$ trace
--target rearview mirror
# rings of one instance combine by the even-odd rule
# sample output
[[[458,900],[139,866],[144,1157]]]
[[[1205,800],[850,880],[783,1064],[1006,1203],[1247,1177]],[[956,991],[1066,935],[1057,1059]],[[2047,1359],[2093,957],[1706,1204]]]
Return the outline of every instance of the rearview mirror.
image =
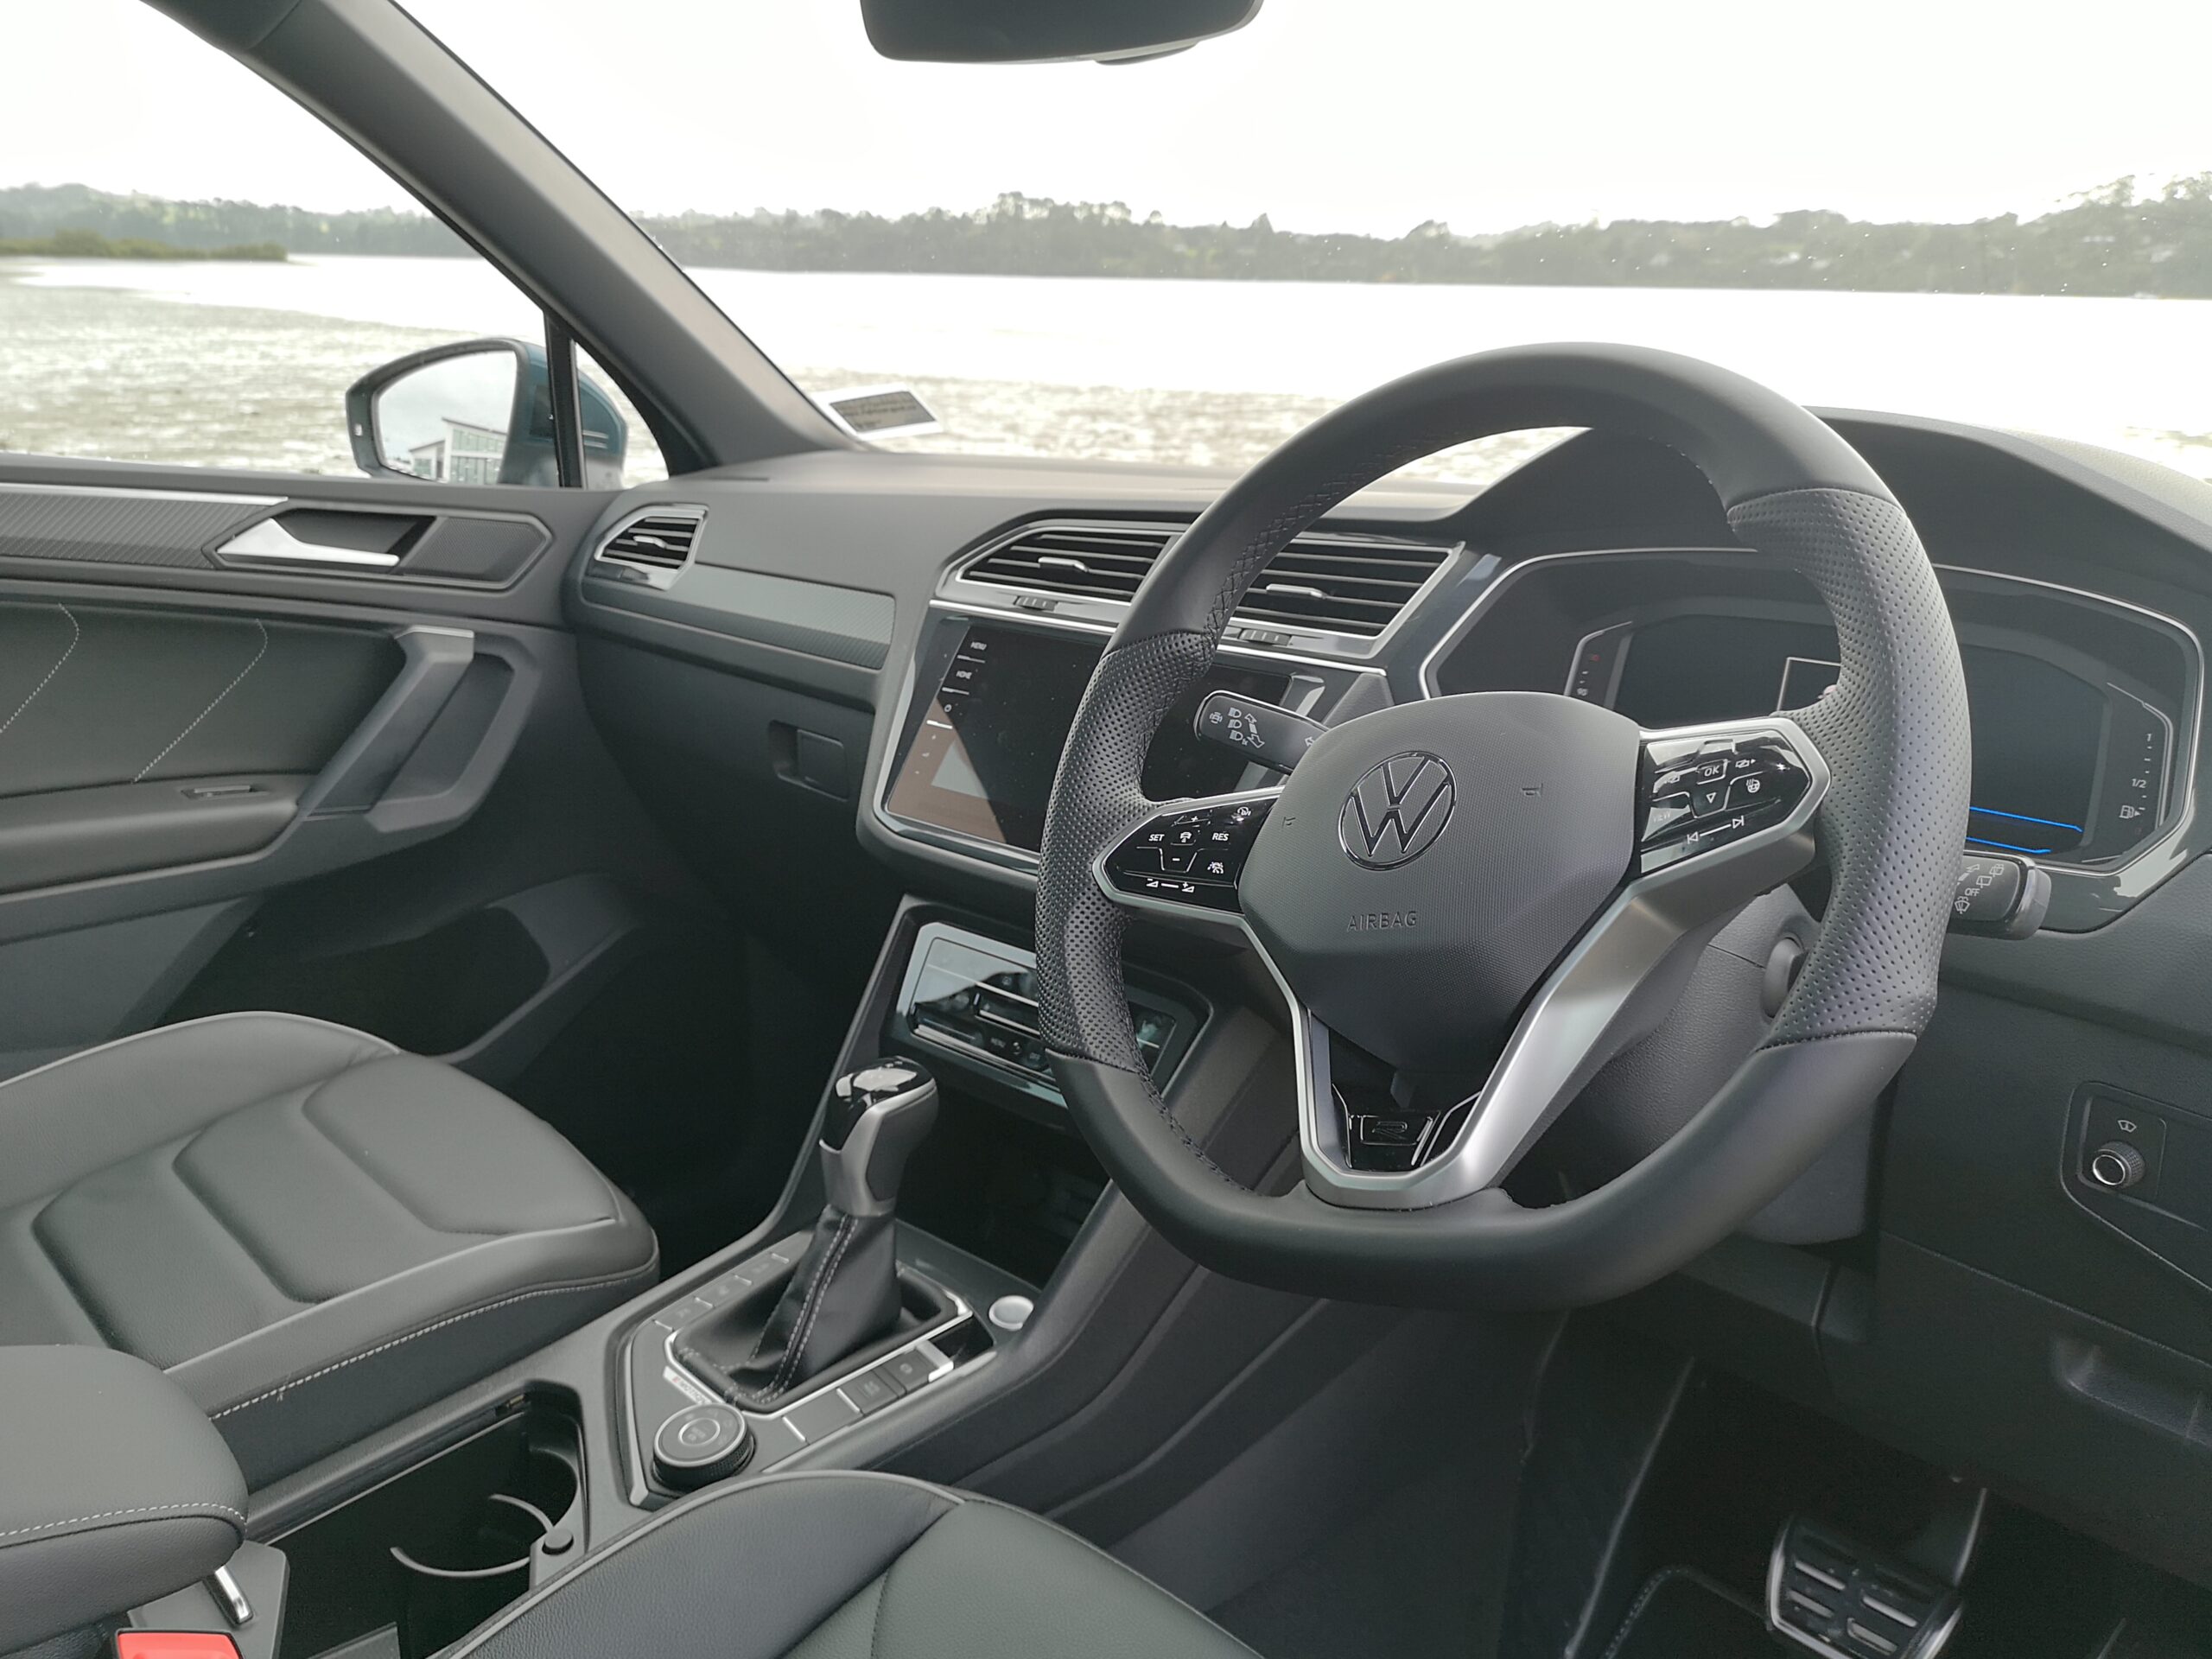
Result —
[[[861,0],[865,29],[876,52],[899,60],[963,63],[1021,63],[1086,60],[1125,60],[1178,52],[1205,39],[1240,29],[1256,15],[1262,0]]]
[[[356,463],[370,475],[397,476],[452,483],[555,486],[559,482],[550,372],[543,346],[514,339],[483,339],[438,346],[395,359],[369,372],[350,388],[345,398],[348,433]],[[605,391],[588,377],[579,377],[586,487],[621,488],[627,425]]]

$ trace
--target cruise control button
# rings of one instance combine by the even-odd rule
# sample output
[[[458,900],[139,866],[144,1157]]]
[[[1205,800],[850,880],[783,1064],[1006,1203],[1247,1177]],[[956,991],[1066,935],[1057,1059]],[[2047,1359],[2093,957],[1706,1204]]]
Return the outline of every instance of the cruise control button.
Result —
[[[1112,867],[1117,869],[1130,871],[1159,872],[1162,868],[1160,849],[1153,844],[1125,847],[1117,850],[1111,861]]]

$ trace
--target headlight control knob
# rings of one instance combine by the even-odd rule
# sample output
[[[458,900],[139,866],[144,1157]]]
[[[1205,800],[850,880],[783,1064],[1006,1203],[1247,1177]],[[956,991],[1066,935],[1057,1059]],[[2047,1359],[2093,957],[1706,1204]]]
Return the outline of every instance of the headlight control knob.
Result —
[[[2145,1155],[2135,1147],[2123,1141],[2113,1141],[2097,1147],[2088,1159],[2087,1170],[2090,1179],[2098,1185],[2114,1192],[2125,1191],[2139,1184],[2148,1171]]]

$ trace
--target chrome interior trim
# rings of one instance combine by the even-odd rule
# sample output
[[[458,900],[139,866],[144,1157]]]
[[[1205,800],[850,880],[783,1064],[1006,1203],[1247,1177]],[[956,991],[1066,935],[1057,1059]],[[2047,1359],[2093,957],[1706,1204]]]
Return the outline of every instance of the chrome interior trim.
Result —
[[[613,564],[642,574],[654,588],[665,591],[695,562],[698,541],[709,510],[703,504],[655,503],[622,516],[597,539],[586,569],[595,563]],[[689,516],[697,526],[691,548],[679,564],[669,568],[607,552],[608,546],[624,531],[646,518]]]
[[[1128,537],[1151,544],[1150,531],[1166,531],[1168,546],[1190,527],[1187,522],[1154,519],[1058,517],[1033,519],[995,535],[952,564],[939,581],[938,595],[990,614],[1041,620],[1055,614],[1064,620],[1105,625],[1109,632],[1128,608],[1128,601],[969,580],[966,573],[973,566],[1027,536],[1054,530]],[[1376,658],[1442,585],[1458,574],[1470,550],[1465,540],[1444,542],[1414,535],[1315,528],[1300,533],[1294,540],[1357,546],[1388,546],[1393,543],[1443,551],[1444,556],[1379,634],[1369,635],[1231,617],[1230,625],[1281,632],[1300,639],[1337,642],[1319,648],[1341,653],[1316,659],[1332,666],[1351,666]],[[1014,603],[1017,594],[1052,602],[1052,613],[1033,612]]]
[[[213,550],[219,560],[319,564],[389,570],[401,563],[399,554],[327,546],[299,539],[276,517],[258,520]]]

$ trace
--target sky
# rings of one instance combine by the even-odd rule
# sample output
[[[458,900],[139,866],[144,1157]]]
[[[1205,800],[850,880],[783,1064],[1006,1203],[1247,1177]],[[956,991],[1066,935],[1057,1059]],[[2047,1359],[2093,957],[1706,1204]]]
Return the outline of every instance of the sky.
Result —
[[[1178,222],[1248,222],[1264,211],[1278,228],[1395,235],[1433,218],[1465,233],[1598,218],[1725,218],[1818,206],[1874,219],[1961,219],[2052,207],[2071,193],[2129,173],[2156,178],[2212,169],[2211,8],[2202,0],[2113,0],[2101,7],[2040,0],[1269,0],[1247,29],[1156,63],[986,67],[893,64],[873,55],[854,0],[416,0],[410,8],[625,207],[641,212],[972,207],[1009,190],[1067,200],[1118,200]],[[181,197],[224,196],[331,209],[408,203],[399,188],[275,91],[136,0],[0,0],[10,73],[0,111],[0,184],[70,181]]]

